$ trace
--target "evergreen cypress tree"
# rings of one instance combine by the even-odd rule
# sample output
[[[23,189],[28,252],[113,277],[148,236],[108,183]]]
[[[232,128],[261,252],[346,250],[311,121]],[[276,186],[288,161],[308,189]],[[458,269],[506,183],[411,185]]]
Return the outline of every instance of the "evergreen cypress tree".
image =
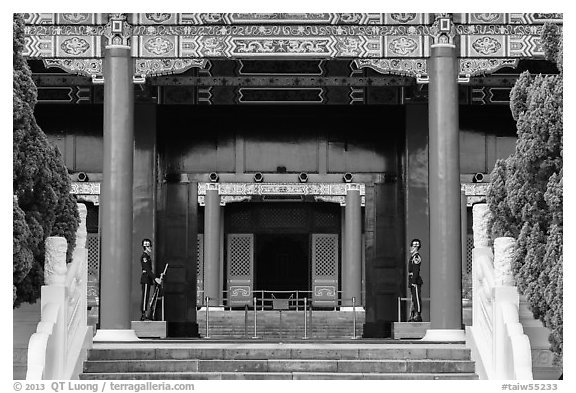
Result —
[[[512,224],[514,218],[507,203],[507,197],[505,184],[507,176],[507,164],[505,160],[499,159],[496,163],[494,168],[491,173],[491,183],[494,185],[487,190],[487,202],[492,213],[489,218],[489,230],[492,238],[507,236],[517,236],[516,226]]]
[[[32,80],[30,68],[22,54],[24,47],[24,24],[21,15],[15,13],[13,23],[13,188],[14,195],[13,242],[14,246],[13,261],[13,278],[15,295],[14,308],[22,302],[35,302],[40,295],[40,287],[43,283],[44,249],[44,241],[49,236],[64,236],[68,242],[68,255],[69,259],[75,244],[75,234],[79,220],[74,198],[70,193],[70,180],[60,154],[55,147],[50,144],[46,136],[36,123],[33,112],[37,101],[37,89]]]
[[[511,93],[511,112],[517,123],[517,140],[515,152],[504,162],[498,162],[492,173],[494,177],[488,193],[488,201],[492,216],[492,236],[512,235],[518,239],[512,268],[520,291],[524,294],[535,317],[540,319],[552,331],[550,341],[558,363],[562,358],[563,343],[562,294],[562,240],[563,226],[562,222],[563,88],[563,71],[562,64],[563,54],[562,37],[558,27],[553,25],[546,25],[542,37],[542,43],[548,60],[555,62],[560,71],[558,75],[534,76],[527,72],[521,74]]]

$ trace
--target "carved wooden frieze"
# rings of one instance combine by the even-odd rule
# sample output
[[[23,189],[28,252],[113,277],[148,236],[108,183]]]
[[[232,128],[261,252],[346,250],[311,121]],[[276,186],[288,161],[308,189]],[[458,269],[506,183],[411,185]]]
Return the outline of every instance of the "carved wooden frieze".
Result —
[[[427,59],[358,59],[354,61],[357,68],[371,68],[383,74],[391,74],[411,76],[416,78],[419,82],[425,82],[427,75]],[[474,76],[492,73],[503,68],[508,67],[515,68],[518,64],[519,58],[461,58],[459,61],[459,78],[466,79]]]
[[[336,203],[343,207],[346,206],[346,197],[344,196],[337,195],[335,196],[314,196],[314,200],[318,202],[323,202]],[[361,206],[364,207],[365,205],[365,195],[361,195]]]
[[[490,188],[490,183],[462,183],[461,186],[461,190],[464,191],[466,195],[480,195],[485,196],[487,193],[489,186]]]
[[[426,59],[402,59],[394,58],[392,59],[359,59],[355,60],[355,63],[358,68],[371,68],[383,74],[391,74],[411,76],[419,79],[426,75],[427,75],[427,63]]]
[[[103,69],[103,63],[102,59],[44,59],[43,62],[46,67],[56,67],[66,71],[69,73],[87,76],[93,78],[97,78],[102,75]]]
[[[253,195],[262,195],[303,196],[307,195],[314,196],[315,201],[337,203],[345,207],[345,199],[348,189],[357,190],[360,192],[362,206],[365,206],[365,184],[355,183],[198,183],[198,201],[201,206],[205,205],[205,197],[207,189],[217,189],[221,198],[220,205],[224,205],[233,202],[238,202],[249,201]]]
[[[211,187],[216,187],[220,195],[340,195],[345,196],[348,190],[352,185],[356,186],[361,195],[365,195],[365,185],[357,183],[198,183],[198,195],[206,195],[206,190]]]
[[[100,182],[71,182],[71,189],[69,193],[74,194],[100,195]]]
[[[99,205],[100,190],[100,182],[71,182],[71,188],[70,193],[76,195],[77,200],[80,202],[89,202],[95,205]]]
[[[507,67],[515,68],[518,64],[519,59],[509,59],[505,58],[501,59],[489,59],[468,58],[464,59],[459,59],[459,76],[468,77],[494,72],[500,69]]]
[[[139,59],[135,59],[135,75],[149,76],[171,74],[175,74],[187,71],[188,69],[196,67],[199,68],[206,68],[208,60],[204,59],[196,59],[192,58],[188,59]]]
[[[469,207],[474,205],[478,203],[486,203],[486,196],[490,183],[461,183],[461,191],[465,192],[467,204],[468,208]]]

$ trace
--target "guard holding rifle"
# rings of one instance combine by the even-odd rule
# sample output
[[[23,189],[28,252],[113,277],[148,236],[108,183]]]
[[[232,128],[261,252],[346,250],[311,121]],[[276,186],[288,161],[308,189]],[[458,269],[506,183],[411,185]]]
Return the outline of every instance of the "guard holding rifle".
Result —
[[[421,311],[421,288],[423,281],[420,275],[421,259],[419,252],[421,245],[421,241],[418,239],[412,239],[410,248],[409,273],[409,287],[411,291],[412,299],[411,315],[407,322],[422,322]]]
[[[150,319],[146,315],[147,308],[152,290],[152,286],[155,284],[159,285],[161,281],[152,270],[152,259],[151,255],[152,251],[152,244],[151,240],[146,238],[142,240],[143,253],[140,259],[142,270],[141,279],[140,281],[142,289],[141,306],[141,319],[142,321]]]

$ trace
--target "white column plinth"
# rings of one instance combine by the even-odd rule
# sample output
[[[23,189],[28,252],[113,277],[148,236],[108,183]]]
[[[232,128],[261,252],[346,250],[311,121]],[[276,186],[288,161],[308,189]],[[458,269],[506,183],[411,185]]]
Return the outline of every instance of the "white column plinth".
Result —
[[[466,341],[466,336],[465,331],[460,329],[427,329],[425,336],[420,340],[425,341],[438,341],[442,342],[443,341],[447,342],[460,341]]]
[[[134,330],[130,329],[99,329],[93,339],[93,342],[119,342],[140,341],[136,334]]]

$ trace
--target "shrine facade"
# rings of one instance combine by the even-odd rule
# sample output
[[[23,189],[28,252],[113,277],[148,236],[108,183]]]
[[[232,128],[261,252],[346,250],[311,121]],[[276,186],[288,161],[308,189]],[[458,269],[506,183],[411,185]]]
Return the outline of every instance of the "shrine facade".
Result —
[[[38,89],[37,122],[62,153],[73,181],[72,192],[89,205],[89,226],[95,242],[96,287],[100,308],[99,327],[103,330],[126,330],[139,315],[141,238],[152,238],[157,272],[168,263],[164,313],[170,337],[196,337],[198,307],[250,308],[258,294],[297,293],[310,299],[312,307],[345,310],[352,306],[365,309],[364,337],[389,337],[391,322],[406,319],[406,309],[398,302],[407,296],[408,244],[412,238],[422,239],[424,316],[434,332],[461,333],[461,276],[469,267],[466,262],[467,217],[472,204],[484,200],[490,172],[498,158],[504,158],[514,151],[515,125],[508,106],[510,90],[521,71],[554,73],[558,71],[544,59],[539,39],[545,23],[562,24],[562,14],[491,13],[451,14],[408,13],[338,14],[147,13],[137,14],[25,13],[26,53]]]

